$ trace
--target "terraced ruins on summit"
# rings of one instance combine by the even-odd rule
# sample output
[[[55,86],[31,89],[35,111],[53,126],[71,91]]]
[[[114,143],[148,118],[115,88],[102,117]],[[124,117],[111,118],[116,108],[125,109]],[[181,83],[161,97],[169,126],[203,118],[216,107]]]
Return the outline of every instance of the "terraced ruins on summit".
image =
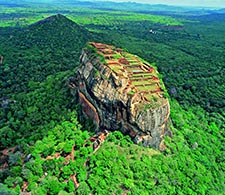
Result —
[[[144,104],[153,100],[156,102],[165,99],[163,98],[164,92],[161,86],[160,81],[158,77],[159,74],[156,69],[147,62],[143,60],[137,56],[131,54],[121,49],[117,49],[113,46],[99,43],[90,42],[90,45],[94,47],[99,55],[104,57],[105,62],[108,67],[118,76],[118,79],[127,80],[127,85],[120,89],[123,93],[133,97],[137,94],[142,95],[142,103]]]
[[[69,79],[69,86],[73,89],[72,91],[75,96],[77,101],[81,106],[83,114],[88,118],[91,118],[96,125],[96,131],[108,130],[110,131],[119,130],[126,134],[130,135],[133,139],[135,143],[141,143],[145,146],[152,146],[161,149],[163,148],[163,139],[165,134],[168,129],[168,124],[170,112],[170,108],[168,100],[165,95],[165,88],[163,82],[159,78],[159,74],[156,68],[144,60],[119,48],[109,45],[101,43],[90,42],[83,50],[80,59],[80,66],[76,69],[75,76]]]

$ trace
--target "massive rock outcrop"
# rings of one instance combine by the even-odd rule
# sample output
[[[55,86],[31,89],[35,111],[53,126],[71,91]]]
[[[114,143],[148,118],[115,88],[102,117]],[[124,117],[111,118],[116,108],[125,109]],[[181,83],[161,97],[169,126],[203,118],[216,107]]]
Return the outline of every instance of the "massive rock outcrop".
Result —
[[[111,130],[119,130],[126,134],[130,135],[136,143],[141,143],[145,146],[152,146],[159,149],[162,147],[163,138],[167,129],[170,110],[168,99],[165,97],[164,86],[158,77],[158,73],[155,67],[138,57],[122,50],[109,45],[91,42],[83,50],[80,59],[80,66],[76,69],[75,76],[69,79],[69,85],[73,90],[73,92],[81,106],[85,116],[92,119],[96,125],[96,131],[100,131],[104,129]]]

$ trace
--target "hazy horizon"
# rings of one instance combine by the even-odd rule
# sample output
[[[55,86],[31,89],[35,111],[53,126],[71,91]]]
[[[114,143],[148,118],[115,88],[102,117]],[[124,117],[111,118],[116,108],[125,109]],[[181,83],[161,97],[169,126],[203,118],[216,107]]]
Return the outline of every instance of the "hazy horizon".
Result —
[[[177,0],[93,0],[96,1],[106,1],[111,2],[109,1],[118,2],[134,2],[138,3],[155,4],[162,4],[166,5],[181,6],[191,6],[208,7],[225,7],[225,0],[181,0],[183,1]],[[81,0],[84,1],[89,1],[87,0]]]
[[[221,8],[225,8],[225,0],[181,0],[183,1],[177,0],[57,0],[59,1],[53,0],[39,0],[38,3],[54,3],[56,2],[61,3],[66,2],[64,3],[72,2],[70,3],[77,2],[95,2],[99,1],[110,2],[132,2],[148,4],[156,5],[157,4],[167,5],[178,6],[185,6],[202,7]],[[23,2],[28,2],[37,3],[37,1],[35,0],[20,0],[22,1],[14,0],[9,1],[7,0],[0,0],[0,2],[14,3],[14,2],[18,3],[18,2],[22,3]]]

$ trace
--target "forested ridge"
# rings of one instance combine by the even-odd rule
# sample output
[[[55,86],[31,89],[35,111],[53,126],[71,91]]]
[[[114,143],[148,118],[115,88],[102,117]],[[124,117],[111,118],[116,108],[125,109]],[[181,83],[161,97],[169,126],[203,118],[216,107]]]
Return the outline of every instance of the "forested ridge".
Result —
[[[70,15],[71,20],[77,21],[79,25],[61,15],[57,15],[25,27],[9,27],[0,29],[0,53],[3,57],[3,62],[0,66],[0,96],[1,100],[0,125],[1,155],[0,192],[8,194],[18,194],[22,191],[30,191],[34,194],[91,194],[219,194],[223,194],[225,189],[224,182],[224,149],[222,144],[224,140],[224,89],[224,34],[220,33],[215,37],[216,30],[224,29],[224,21],[218,21],[213,15],[206,20],[203,16],[186,18],[182,25],[183,30],[167,28],[160,24],[139,20],[131,22],[109,20],[108,24],[91,24]],[[78,109],[67,85],[67,79],[72,76],[79,61],[80,52],[87,42],[91,41],[103,42],[127,49],[131,52],[139,55],[148,61],[156,63],[170,94],[172,129],[172,137],[166,137],[166,150],[161,152],[133,144],[129,137],[117,132],[111,133],[98,151],[94,152],[88,139],[94,135],[91,122],[82,120]]]

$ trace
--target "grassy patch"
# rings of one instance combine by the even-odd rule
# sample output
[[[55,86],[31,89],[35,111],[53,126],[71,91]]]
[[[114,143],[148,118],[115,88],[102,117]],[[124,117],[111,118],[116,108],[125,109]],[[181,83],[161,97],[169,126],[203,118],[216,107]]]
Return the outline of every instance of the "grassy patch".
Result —
[[[132,84],[137,85],[139,85],[150,84],[150,81],[148,80],[141,80],[137,81],[133,81]]]
[[[114,54],[113,53],[113,57],[114,59],[118,59],[123,58],[121,57],[123,56],[118,53]]]
[[[135,87],[140,91],[153,91],[157,89],[157,85],[151,85],[149,86],[141,86]]]

